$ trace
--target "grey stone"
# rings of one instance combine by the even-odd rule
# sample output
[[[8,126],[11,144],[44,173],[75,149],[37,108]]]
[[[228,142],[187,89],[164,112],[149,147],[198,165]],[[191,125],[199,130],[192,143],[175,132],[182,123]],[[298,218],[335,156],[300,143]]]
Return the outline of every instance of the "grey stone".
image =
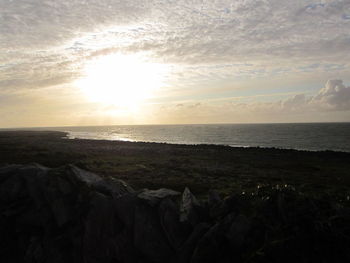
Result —
[[[199,223],[199,224],[195,226],[191,234],[181,248],[180,252],[179,250],[178,261],[180,263],[184,263],[189,262],[193,254],[193,252],[196,247],[198,242],[202,237],[209,229],[210,225],[206,223]]]
[[[157,211],[151,207],[143,204],[138,204],[135,210],[134,237],[135,247],[140,250],[143,255],[148,259],[153,262],[170,262],[170,259],[174,258],[176,252],[171,248],[167,239],[163,232],[162,228],[160,224]]]
[[[160,188],[162,189],[155,190],[151,190],[145,189],[140,193],[137,195],[140,199],[144,200],[149,204],[153,206],[157,205],[161,200],[168,197],[172,197],[180,195],[180,193],[176,191],[164,188]]]
[[[239,248],[243,246],[246,240],[246,238],[251,228],[251,223],[249,219],[244,215],[238,215],[233,221],[227,233],[227,236],[231,243],[233,247]]]
[[[159,210],[160,220],[163,230],[168,239],[168,240],[171,245],[175,250],[179,250],[189,235],[191,230],[190,226],[181,222],[180,221],[178,208],[173,201],[169,198],[164,198],[161,202],[159,206]]]
[[[194,251],[191,261],[191,263],[200,263],[221,262],[230,259],[228,259],[226,254],[229,254],[229,239],[227,238],[227,234],[230,227],[235,216],[234,214],[230,214],[221,220],[220,220],[205,233],[202,238],[198,241],[196,249]],[[228,261],[232,263],[232,260]]]
[[[110,262],[113,256],[113,239],[122,229],[121,223],[118,220],[115,215],[115,210],[113,209],[113,205],[112,201],[102,194],[96,193],[91,199],[89,212],[85,220],[85,227],[83,243],[83,254],[85,258],[85,262],[89,263]]]
[[[69,168],[72,172],[72,174],[77,180],[82,182],[89,186],[93,186],[104,180],[99,176],[91,172],[83,170],[73,165],[70,165]]]
[[[133,227],[135,219],[135,209],[138,202],[139,201],[136,194],[130,194],[130,193],[122,196],[116,199],[114,199],[113,204],[114,202],[114,207],[118,216],[118,217],[124,225],[126,227],[130,229],[133,229]]]
[[[188,222],[193,225],[197,224],[199,220],[198,208],[201,206],[195,196],[191,193],[189,189],[186,187],[184,191],[182,196],[182,200],[180,210],[180,218],[181,222]]]

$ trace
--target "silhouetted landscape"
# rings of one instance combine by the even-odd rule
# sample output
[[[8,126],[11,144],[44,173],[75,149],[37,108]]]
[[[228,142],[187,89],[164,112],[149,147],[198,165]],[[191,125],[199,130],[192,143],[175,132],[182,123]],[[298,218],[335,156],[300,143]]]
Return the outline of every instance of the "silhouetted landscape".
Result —
[[[66,134],[61,132],[12,131],[0,133],[0,200],[1,214],[0,257],[2,262],[347,262],[350,258],[350,216],[349,185],[350,154],[330,151],[318,152],[255,148],[237,148],[209,145],[179,145],[109,141],[66,139]]]
[[[117,0],[0,0],[0,263],[315,263],[350,263],[350,0],[295,1],[285,0],[222,0],[218,1],[204,0]]]
[[[181,145],[150,143],[139,143],[116,141],[65,139],[66,133],[55,132],[14,131],[16,132],[0,132],[0,162],[4,164],[15,163],[20,164],[37,163],[50,167],[58,167],[69,164],[94,172],[102,176],[114,176],[125,181],[136,189],[147,188],[153,189],[165,187],[180,191],[188,186],[196,195],[206,195],[209,190],[215,190],[224,195],[234,192],[254,191],[257,187],[268,186],[273,187],[286,185],[296,187],[306,193],[319,194],[326,194],[339,200],[346,201],[350,179],[349,175],[350,167],[350,153],[326,151],[322,152],[314,152],[278,149],[252,148],[240,148],[224,146],[206,145]]]

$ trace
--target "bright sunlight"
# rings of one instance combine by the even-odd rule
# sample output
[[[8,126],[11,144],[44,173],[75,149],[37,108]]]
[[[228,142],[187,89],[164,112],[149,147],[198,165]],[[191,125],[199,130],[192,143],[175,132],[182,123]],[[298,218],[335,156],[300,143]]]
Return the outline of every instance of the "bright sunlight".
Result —
[[[107,104],[111,104],[125,108],[131,109],[136,107],[146,99],[152,97],[152,93],[163,85],[163,80],[167,69],[165,65],[149,62],[146,57],[138,55],[132,55],[114,54],[95,59],[91,61],[86,65],[83,73],[84,77],[77,81],[77,85],[87,96],[89,100]]]

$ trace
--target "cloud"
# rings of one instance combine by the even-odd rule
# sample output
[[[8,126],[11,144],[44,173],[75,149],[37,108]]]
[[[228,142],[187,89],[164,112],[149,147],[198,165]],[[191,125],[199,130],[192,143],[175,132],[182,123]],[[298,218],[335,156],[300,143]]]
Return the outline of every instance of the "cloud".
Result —
[[[289,111],[300,111],[300,109],[304,107],[307,103],[307,99],[305,95],[306,94],[298,94],[294,96],[285,100],[280,104],[282,109]]]
[[[346,87],[343,83],[343,81],[338,79],[339,80],[328,80],[326,83],[324,88],[320,89],[316,95],[312,96],[308,96],[305,94],[298,94],[284,100],[273,103],[263,103],[261,107],[270,110],[279,111],[283,113],[293,113],[298,112],[300,113],[308,111],[318,112],[327,111],[350,111],[350,87]]]
[[[15,1],[0,1],[0,45],[1,61],[12,61],[14,56],[31,60],[35,56],[37,65],[43,69],[48,67],[45,61],[55,55],[55,64],[65,63],[69,66],[93,56],[107,55],[114,52],[151,52],[153,57],[170,63],[195,64],[210,64],[219,65],[236,62],[264,62],[264,67],[268,68],[281,61],[285,64],[285,72],[291,69],[288,60],[297,66],[319,63],[327,63],[348,64],[350,56],[350,21],[344,18],[344,14],[350,13],[350,1],[324,1],[317,3],[310,1],[290,1],[284,0],[258,1],[244,0],[232,2],[228,0],[214,1],[156,1],[124,0],[120,1],[100,0],[72,0],[52,1],[24,0],[19,3]],[[73,67],[72,71],[81,69]]]
[[[191,102],[183,103],[181,107],[176,106],[180,104],[162,106],[162,110],[154,114],[165,120],[172,118],[181,124],[181,120],[187,123],[203,123],[209,120],[212,122],[266,122],[311,121],[329,121],[329,117],[333,121],[350,121],[350,87],[346,87],[341,80],[328,80],[324,88],[321,88],[315,95],[299,94],[289,97],[283,100],[271,101],[266,102],[262,101],[243,102],[226,100],[226,102],[218,103],[214,101]]]
[[[318,106],[323,109],[328,110],[334,110],[343,111],[350,110],[350,87],[347,87],[344,85],[342,80],[328,80],[324,88],[320,90],[318,94],[311,98],[309,104]]]
[[[145,12],[150,9],[144,8],[140,1],[131,1],[89,0],[85,1],[75,0],[50,1],[30,0],[24,0],[19,3],[18,1],[0,1],[0,8],[1,12],[0,21],[1,25],[0,34],[5,42],[1,43],[18,48],[19,46],[30,47],[42,47],[62,44],[65,41],[80,35],[85,32],[98,31],[100,26],[114,24],[122,25],[132,21],[136,22],[143,18]]]
[[[165,1],[155,0],[144,1],[140,0],[62,0],[58,1],[24,0],[2,0],[0,6],[0,98],[4,92],[24,90],[30,93],[34,89],[42,90],[54,86],[61,86],[68,89],[74,93],[74,81],[81,76],[84,66],[96,57],[109,55],[117,52],[126,53],[142,52],[150,61],[170,65],[172,69],[167,76],[163,95],[170,101],[174,99],[199,101],[204,98],[216,97],[226,94],[227,98],[247,87],[246,94],[254,93],[285,92],[284,86],[297,88],[298,84],[309,82],[312,77],[314,86],[320,79],[335,78],[347,80],[350,73],[350,2],[346,0],[319,1],[305,0],[261,0],[224,0],[214,1],[192,0]],[[250,104],[231,105],[233,115],[240,110],[253,114],[258,111],[296,113],[305,110],[314,112],[348,110],[348,88],[341,84],[333,84],[312,98],[306,95],[310,88],[305,84],[304,90],[298,89],[301,94],[289,99],[276,102],[257,102]],[[176,108],[183,110],[196,110],[204,118],[205,102],[200,101],[201,105],[196,107],[195,103]],[[225,111],[226,105],[219,109],[215,106],[208,106],[208,116]],[[262,85],[257,89],[258,83],[272,81],[278,78],[285,80],[284,84]]]

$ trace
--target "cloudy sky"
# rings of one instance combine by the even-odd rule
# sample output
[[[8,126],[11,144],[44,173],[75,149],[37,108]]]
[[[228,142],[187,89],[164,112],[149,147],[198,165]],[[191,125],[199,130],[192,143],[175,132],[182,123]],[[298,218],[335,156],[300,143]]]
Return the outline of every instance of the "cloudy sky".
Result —
[[[321,0],[317,1],[287,0],[197,0],[187,1],[165,0],[64,0],[56,1],[34,0],[0,0],[0,127],[172,123],[209,123],[350,121],[350,0]]]

